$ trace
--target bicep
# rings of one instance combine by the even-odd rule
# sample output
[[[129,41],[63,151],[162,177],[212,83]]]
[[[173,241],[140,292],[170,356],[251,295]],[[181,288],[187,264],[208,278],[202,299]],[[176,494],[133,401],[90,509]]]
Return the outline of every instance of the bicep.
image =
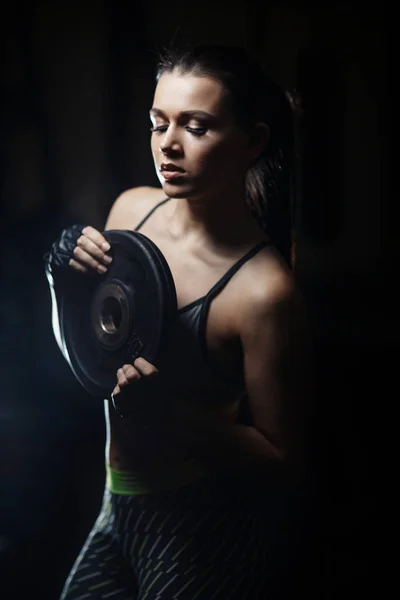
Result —
[[[303,304],[296,291],[291,290],[271,304],[267,302],[265,306],[257,307],[247,321],[242,337],[244,356],[244,370],[247,393],[254,426],[284,456],[299,451],[304,442],[307,413],[309,366],[309,346],[307,328]]]

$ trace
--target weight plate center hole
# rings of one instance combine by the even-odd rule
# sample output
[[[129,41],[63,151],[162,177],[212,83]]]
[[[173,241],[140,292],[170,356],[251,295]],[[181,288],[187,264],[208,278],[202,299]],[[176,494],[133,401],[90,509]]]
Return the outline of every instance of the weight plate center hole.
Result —
[[[118,299],[114,297],[110,296],[103,300],[100,312],[100,321],[101,327],[103,331],[109,334],[114,334],[118,331],[121,324],[122,316],[122,312],[121,305]]]

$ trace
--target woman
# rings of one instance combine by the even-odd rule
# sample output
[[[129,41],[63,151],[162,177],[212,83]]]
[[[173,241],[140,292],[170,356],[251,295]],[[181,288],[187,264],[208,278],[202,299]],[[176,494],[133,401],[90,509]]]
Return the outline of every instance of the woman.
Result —
[[[129,418],[119,418],[111,403],[106,402],[107,436],[106,460],[107,484],[101,513],[64,587],[62,599],[74,600],[86,598],[141,599],[170,598],[189,599],[265,598],[278,591],[286,558],[287,501],[300,476],[304,458],[305,388],[307,369],[307,345],[303,304],[288,264],[290,253],[290,225],[287,219],[290,186],[291,114],[286,97],[241,49],[205,46],[188,52],[167,54],[160,61],[153,105],[150,112],[152,125],[151,148],[161,188],[136,188],[123,193],[112,206],[105,229],[139,229],[162,249],[175,280],[179,311],[177,329],[164,364],[153,366],[141,357],[117,370],[114,398],[122,391],[129,395],[132,409]],[[53,246],[49,262],[56,288],[66,269],[105,272],[111,260],[108,243],[100,232],[89,226],[67,229]],[[135,383],[156,376],[164,391],[162,420],[135,413]],[[266,223],[262,207],[266,196],[270,203]],[[157,398],[148,413],[157,414]]]

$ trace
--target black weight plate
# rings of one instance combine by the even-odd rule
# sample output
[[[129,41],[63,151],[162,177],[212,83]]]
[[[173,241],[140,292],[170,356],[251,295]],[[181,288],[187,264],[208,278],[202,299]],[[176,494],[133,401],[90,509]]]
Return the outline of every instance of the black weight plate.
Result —
[[[60,313],[60,326],[71,369],[80,383],[93,395],[108,397],[116,383],[116,372],[123,364],[130,363],[139,355],[156,366],[171,325],[177,316],[177,301],[173,278],[165,258],[159,249],[149,238],[137,232],[113,230],[102,233],[110,243],[113,260],[105,275],[83,275],[77,272],[62,301]]]

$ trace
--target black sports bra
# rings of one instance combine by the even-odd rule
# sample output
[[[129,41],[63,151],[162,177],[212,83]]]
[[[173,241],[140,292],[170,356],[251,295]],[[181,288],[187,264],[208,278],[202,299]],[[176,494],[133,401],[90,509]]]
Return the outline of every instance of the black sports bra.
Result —
[[[212,301],[242,266],[262,249],[270,244],[269,240],[264,240],[253,247],[230,268],[209,291],[206,295],[179,309],[179,327],[174,338],[174,348],[171,348],[171,354],[179,356],[180,371],[183,372],[193,386],[197,383],[203,386],[209,382],[214,384],[237,385],[243,381],[242,373],[236,378],[228,377],[220,371],[209,357],[206,340],[206,328],[209,309]],[[171,198],[166,198],[157,204],[152,209],[140,222],[134,230],[138,231],[158,207],[166,203]]]

